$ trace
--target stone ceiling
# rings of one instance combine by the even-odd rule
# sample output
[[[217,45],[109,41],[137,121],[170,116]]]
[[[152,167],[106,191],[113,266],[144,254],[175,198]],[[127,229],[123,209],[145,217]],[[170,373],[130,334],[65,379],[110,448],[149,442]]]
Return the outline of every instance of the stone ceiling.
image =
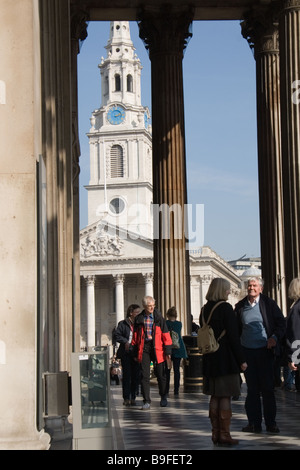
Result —
[[[138,13],[142,7],[153,14],[151,15],[159,14],[160,7],[169,3],[176,10],[190,6],[195,9],[194,20],[241,20],[244,13],[252,9],[262,9],[267,7],[276,0],[193,0],[189,1],[181,0],[169,0],[165,1],[157,0],[71,0],[71,4],[76,5],[81,8],[88,10],[90,21],[99,21],[122,20],[134,21],[138,19]]]

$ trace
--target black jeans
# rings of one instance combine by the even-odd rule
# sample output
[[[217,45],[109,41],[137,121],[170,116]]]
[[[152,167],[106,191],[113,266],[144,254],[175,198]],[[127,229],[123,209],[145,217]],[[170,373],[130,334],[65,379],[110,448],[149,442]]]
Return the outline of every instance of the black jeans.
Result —
[[[155,354],[152,341],[150,342],[145,342],[144,347],[141,365],[141,376],[142,374],[141,383],[141,387],[143,398],[144,403],[151,403],[150,394],[150,366],[151,360],[155,366],[155,373],[158,381],[159,393],[162,398],[166,393],[166,366],[165,361],[159,364],[155,364]]]
[[[135,401],[139,377],[139,372],[140,364],[136,361],[133,358],[129,353],[125,352],[121,359],[122,369],[122,383],[123,399],[126,400],[130,399]]]
[[[265,348],[253,349],[243,348],[245,353],[245,359],[248,365],[246,371],[244,372],[247,385],[247,395],[245,403],[245,407],[248,419],[250,425],[254,425],[256,427],[260,427],[262,422],[262,416],[264,416],[265,423],[267,427],[276,425],[276,403],[274,391],[274,359],[275,359],[273,350]]]

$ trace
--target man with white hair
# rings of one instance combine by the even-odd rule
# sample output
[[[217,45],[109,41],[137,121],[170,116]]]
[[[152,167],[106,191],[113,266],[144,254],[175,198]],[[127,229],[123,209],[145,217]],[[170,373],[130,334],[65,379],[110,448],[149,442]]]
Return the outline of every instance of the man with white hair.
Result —
[[[245,407],[248,419],[248,425],[241,430],[244,432],[261,433],[262,429],[262,415],[264,418],[267,432],[272,433],[280,433],[276,423],[276,401],[274,391],[274,363],[276,353],[279,354],[280,343],[285,334],[286,327],[285,320],[282,312],[274,300],[263,294],[263,282],[261,278],[257,277],[253,277],[248,280],[248,295],[236,304],[235,308],[239,327],[241,342],[248,367],[244,373],[247,385],[247,395],[245,403]]]
[[[159,387],[159,393],[161,397],[160,406],[163,407],[167,406],[166,381],[166,359],[170,360],[172,351],[172,340],[165,320],[162,315],[155,307],[155,301],[153,297],[149,296],[145,296],[142,301],[144,309],[135,319],[134,329],[132,342],[136,359],[141,365],[141,382],[143,399],[144,403],[141,409],[146,410],[150,409],[150,365],[152,360],[154,365]]]

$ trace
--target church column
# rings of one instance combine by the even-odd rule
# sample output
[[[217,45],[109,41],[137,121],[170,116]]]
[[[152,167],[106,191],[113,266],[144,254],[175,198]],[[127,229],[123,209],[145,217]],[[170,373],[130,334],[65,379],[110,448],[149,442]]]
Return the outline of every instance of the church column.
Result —
[[[124,318],[124,284],[125,276],[123,275],[115,275],[114,277],[115,289],[115,293],[116,315],[116,327],[120,321],[125,319]]]
[[[123,62],[122,65],[122,88],[121,86],[122,94],[122,100],[125,101],[126,94],[127,90],[127,77],[126,72],[127,64]]]
[[[200,316],[200,311],[202,307],[206,302],[206,297],[208,290],[210,284],[213,278],[214,277],[210,274],[199,275],[200,283],[200,303],[199,314]],[[199,316],[198,319],[196,320],[199,320]]]
[[[88,349],[95,346],[96,320],[95,319],[95,284],[96,278],[94,275],[86,276],[87,294],[87,347]]]
[[[256,62],[257,121],[259,190],[262,273],[264,280],[264,292],[275,300],[281,308],[285,310],[286,295],[284,285],[280,281],[285,277],[284,256],[284,243],[283,220],[281,158],[280,111],[279,74],[279,53],[278,24],[271,11],[263,14],[256,13],[249,15],[242,24],[242,34],[253,48]]]
[[[284,211],[285,255],[285,263],[286,267],[285,278],[286,289],[290,282],[294,277],[298,277],[300,273],[300,186],[300,74],[300,49],[299,44],[300,22],[300,0],[285,0],[281,3],[282,7],[279,18],[280,62],[280,86],[281,108],[282,154],[283,196]]]
[[[143,275],[145,282],[145,296],[149,296],[153,297],[153,280],[154,278],[153,273],[147,273]]]
[[[100,179],[99,170],[99,142],[97,141],[90,141],[90,166],[91,170],[90,175],[90,179],[89,184],[91,185],[95,185],[99,184],[99,177]]]
[[[157,307],[164,313],[172,305],[176,306],[183,325],[183,333],[191,329],[187,324],[190,310],[189,261],[186,245],[184,219],[185,204],[187,203],[184,116],[183,81],[182,64],[183,52],[187,44],[187,39],[192,35],[189,31],[193,16],[193,11],[188,7],[178,8],[166,5],[159,9],[148,11],[144,8],[140,13],[140,36],[144,41],[149,52],[151,63],[152,87],[153,175],[154,241],[154,295],[157,301]],[[159,214],[158,209],[162,209],[164,204],[166,210]],[[175,209],[173,217],[171,208]]]

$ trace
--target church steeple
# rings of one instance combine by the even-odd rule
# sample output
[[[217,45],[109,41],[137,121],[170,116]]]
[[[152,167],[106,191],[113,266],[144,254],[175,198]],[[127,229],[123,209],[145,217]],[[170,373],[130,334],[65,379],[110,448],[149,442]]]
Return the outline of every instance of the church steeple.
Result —
[[[107,59],[102,58],[99,66],[102,79],[102,102],[101,106],[105,106],[116,101],[125,105],[141,106],[141,85],[140,80],[142,67],[140,61],[135,52],[135,49],[131,40],[129,22],[127,21],[112,21],[110,24],[110,36],[106,47],[107,53]]]
[[[90,145],[90,181],[87,187],[88,193],[88,215],[89,225],[100,220],[130,231],[148,237],[152,237],[152,219],[151,215],[152,193],[152,156],[151,117],[148,107],[141,105],[141,74],[142,66],[136,54],[130,35],[129,22],[125,21],[111,21],[110,26],[109,40],[106,46],[107,54],[106,59],[102,58],[100,68],[102,84],[102,100],[101,107],[92,113],[90,130],[88,134]]]

